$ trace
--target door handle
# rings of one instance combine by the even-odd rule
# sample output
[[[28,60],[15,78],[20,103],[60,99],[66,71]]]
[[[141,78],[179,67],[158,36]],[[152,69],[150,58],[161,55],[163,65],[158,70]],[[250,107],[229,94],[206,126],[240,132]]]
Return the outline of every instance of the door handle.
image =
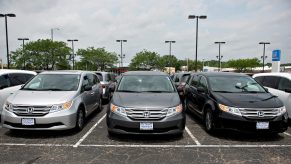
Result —
[[[93,95],[96,93],[94,92],[89,93],[92,95]]]

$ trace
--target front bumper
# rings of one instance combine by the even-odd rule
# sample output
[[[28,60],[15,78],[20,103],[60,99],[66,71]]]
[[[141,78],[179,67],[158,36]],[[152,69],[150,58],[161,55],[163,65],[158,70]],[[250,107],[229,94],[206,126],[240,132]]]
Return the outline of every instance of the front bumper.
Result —
[[[281,133],[287,130],[288,128],[288,117],[287,113],[284,114],[280,116],[278,116],[272,119],[251,119],[243,117],[230,114],[229,113],[221,112],[218,117],[219,118],[215,120],[216,124],[216,128],[230,129],[244,132],[259,133]],[[269,129],[256,129],[256,126],[257,122],[269,122]]]
[[[76,113],[66,110],[68,111],[62,111],[51,113],[49,113],[44,116],[18,116],[15,114],[6,110],[3,110],[2,115],[2,123],[4,128],[12,129],[33,130],[60,130],[71,129],[75,127],[76,123],[76,117],[77,117]],[[22,125],[22,118],[33,118],[35,121],[35,125]]]
[[[133,120],[127,117],[120,116],[114,113],[110,112],[107,115],[107,123],[108,131],[113,133],[122,134],[156,134],[182,134],[185,127],[185,114],[181,113],[174,116],[163,118],[165,119],[159,120]],[[142,122],[152,122],[153,124],[153,130],[140,130],[140,123]]]

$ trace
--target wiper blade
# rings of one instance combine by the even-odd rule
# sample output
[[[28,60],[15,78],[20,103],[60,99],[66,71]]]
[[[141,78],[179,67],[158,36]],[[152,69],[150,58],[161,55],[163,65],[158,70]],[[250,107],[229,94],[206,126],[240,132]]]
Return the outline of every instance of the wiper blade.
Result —
[[[21,89],[19,90],[37,90],[39,89],[31,88],[23,88]]]
[[[266,93],[264,92],[252,91],[242,91],[245,93]]]
[[[264,101],[274,98],[279,96],[273,95],[268,98],[261,100]]]
[[[64,91],[62,89],[54,88],[48,88],[44,89],[39,89],[42,91]]]

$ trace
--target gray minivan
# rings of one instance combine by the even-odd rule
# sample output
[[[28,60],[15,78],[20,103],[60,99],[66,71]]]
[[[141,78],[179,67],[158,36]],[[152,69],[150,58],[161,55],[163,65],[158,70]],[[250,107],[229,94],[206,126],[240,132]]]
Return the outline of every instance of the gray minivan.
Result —
[[[107,121],[108,131],[109,135],[118,133],[121,134],[175,134],[182,135],[185,127],[185,113],[179,96],[177,90],[169,76],[165,73],[152,71],[133,71],[124,73],[116,87],[109,90],[115,91],[107,110]]]

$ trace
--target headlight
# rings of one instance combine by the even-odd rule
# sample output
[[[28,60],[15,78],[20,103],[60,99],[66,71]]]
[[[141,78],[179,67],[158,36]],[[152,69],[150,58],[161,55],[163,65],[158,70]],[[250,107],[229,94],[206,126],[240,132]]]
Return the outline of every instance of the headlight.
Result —
[[[50,110],[50,113],[60,111],[62,110],[66,110],[70,109],[73,103],[73,101],[68,101],[68,102],[61,104],[53,105]]]
[[[4,105],[4,109],[8,111],[13,112],[13,105],[7,101],[6,101]]]
[[[127,117],[127,115],[124,107],[120,107],[112,104],[110,105],[110,109],[112,112],[122,116]]]
[[[282,115],[286,113],[286,107],[284,106],[280,108],[277,109],[279,110],[278,115]]]
[[[175,107],[169,108],[167,108],[167,115],[165,116],[169,117],[167,116],[172,116],[176,114],[181,113],[183,108],[181,104]]]
[[[239,108],[226,106],[227,105],[218,104],[220,109],[221,110],[225,112],[240,116],[241,116],[241,114]]]

